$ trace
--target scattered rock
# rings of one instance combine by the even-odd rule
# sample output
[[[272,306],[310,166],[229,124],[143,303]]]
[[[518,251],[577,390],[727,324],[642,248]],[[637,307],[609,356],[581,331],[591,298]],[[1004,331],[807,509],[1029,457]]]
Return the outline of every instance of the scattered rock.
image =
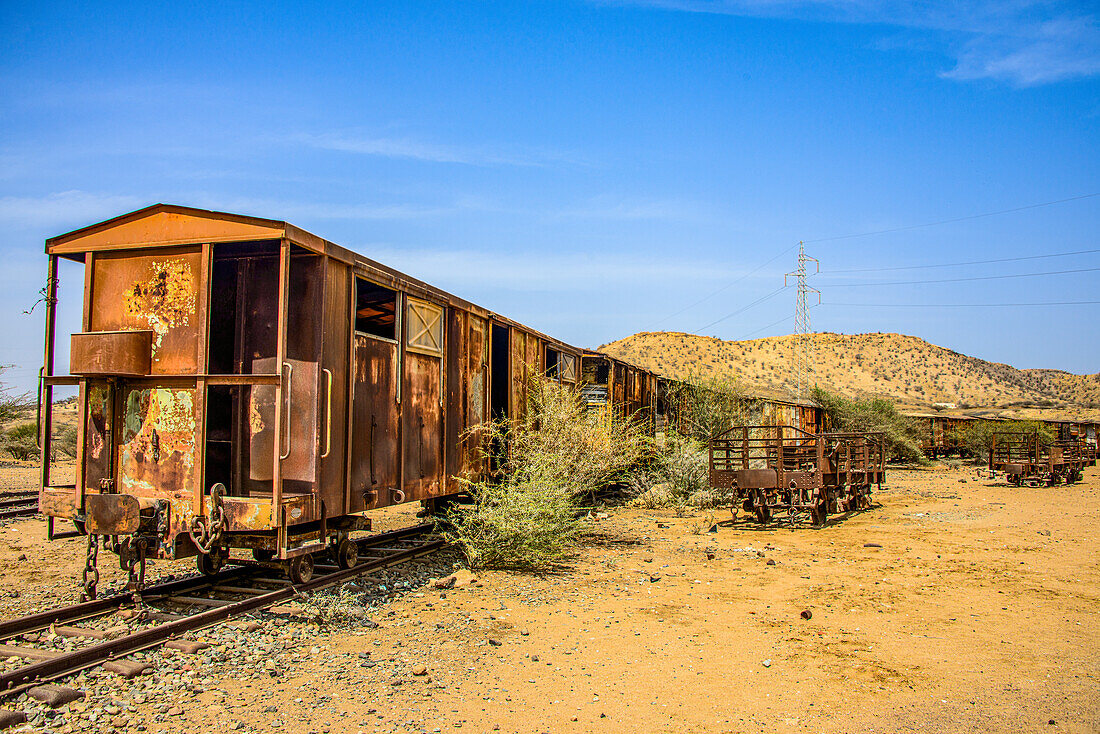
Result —
[[[882,548],[881,544],[873,542],[868,542],[863,545],[864,548]]]
[[[718,531],[718,527],[717,523],[711,525],[707,532],[710,533],[717,533]]]
[[[520,635],[523,636],[527,636],[529,635],[529,631],[527,629],[523,629],[520,631]]]
[[[422,665],[417,665],[412,668],[412,674],[415,676],[423,676],[427,675],[427,670],[426,666]]]
[[[714,560],[716,556],[716,554],[712,552],[707,552],[706,555],[707,560]]]
[[[531,659],[532,662],[539,662],[539,656],[537,655],[531,655],[530,659]]]
[[[658,582],[661,578],[661,576],[657,574],[654,574],[649,576],[649,582],[654,583]]]
[[[808,608],[800,613],[801,619],[808,620],[812,618],[812,613]]]
[[[762,662],[762,663],[764,667],[771,667],[772,662],[771,659],[767,659]]]
[[[488,638],[487,643],[492,646],[497,647],[502,646],[502,642],[494,638]]]
[[[773,559],[771,559],[770,558],[766,560],[766,565],[771,566],[775,566],[777,562]]]
[[[166,712],[167,715],[172,716],[177,716],[182,715],[183,709],[177,706],[171,706]]]

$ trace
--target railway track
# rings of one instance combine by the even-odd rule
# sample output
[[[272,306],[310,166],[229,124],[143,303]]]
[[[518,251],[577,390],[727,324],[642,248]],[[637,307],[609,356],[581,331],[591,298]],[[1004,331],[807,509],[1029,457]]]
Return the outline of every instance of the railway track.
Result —
[[[38,490],[32,490],[0,495],[0,520],[34,515],[38,513]]]
[[[139,599],[131,592],[52,609],[0,623],[0,658],[19,658],[27,663],[11,671],[0,672],[0,699],[11,698],[35,686],[177,639],[182,635],[285,602],[304,592],[320,590],[374,571],[437,552],[446,546],[443,540],[430,535],[433,525],[423,524],[358,540],[359,562],[349,570],[316,562],[314,577],[305,583],[294,585],[274,569],[256,564],[234,566],[213,576],[188,577],[145,588]],[[47,630],[64,639],[79,638],[89,643],[68,651],[39,645],[35,637]],[[123,620],[118,612],[131,611],[130,620]],[[104,628],[113,616],[119,617],[116,624]]]

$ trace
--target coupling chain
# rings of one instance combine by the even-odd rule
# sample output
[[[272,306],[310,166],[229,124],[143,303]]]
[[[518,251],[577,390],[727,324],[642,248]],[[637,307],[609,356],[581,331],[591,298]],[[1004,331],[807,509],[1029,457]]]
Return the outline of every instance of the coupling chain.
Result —
[[[217,482],[211,489],[208,515],[196,515],[192,518],[189,528],[189,535],[201,554],[208,555],[219,546],[226,524],[222,500],[226,490],[223,484]]]
[[[86,555],[86,564],[83,573],[83,590],[82,601],[90,601],[96,599],[97,587],[100,575],[97,566],[99,540],[99,536],[95,534],[89,534]]]
[[[128,589],[133,592],[134,599],[139,605],[142,603],[141,594],[144,589],[145,580],[147,541],[143,538],[139,538],[136,534],[128,539],[124,547],[124,563],[128,579]]]

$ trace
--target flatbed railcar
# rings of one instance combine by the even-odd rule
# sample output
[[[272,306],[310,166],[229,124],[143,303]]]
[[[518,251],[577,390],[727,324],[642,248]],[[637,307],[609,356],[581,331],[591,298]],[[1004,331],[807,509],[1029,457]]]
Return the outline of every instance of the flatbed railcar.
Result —
[[[528,379],[533,372],[579,388],[583,360],[599,361],[600,355],[571,346],[281,221],[160,204],[49,239],[44,363],[39,392],[42,461],[39,505],[55,538],[55,520],[72,520],[89,538],[89,566],[99,536],[131,567],[146,558],[198,557],[202,571],[214,572],[229,559],[230,549],[250,549],[256,560],[283,565],[294,581],[309,579],[313,554],[329,549],[342,567],[356,563],[349,532],[370,527],[369,511],[412,501],[435,506],[461,491],[461,480],[486,474],[477,428],[488,420],[518,417],[525,408]],[[71,339],[69,375],[55,372],[55,338],[59,259],[84,263],[82,328]],[[60,384],[79,387],[76,480],[68,485],[53,480],[53,391]],[[605,404],[625,415],[655,404],[655,376],[614,359]]]
[[[1085,441],[1077,439],[1056,439],[1048,442],[1036,432],[996,432],[988,454],[988,467],[991,472],[1002,471],[1012,486],[1039,486],[1044,483],[1051,486],[1063,481],[1070,483],[1080,481],[1084,467],[1092,464],[1092,451]]]
[[[710,484],[716,489],[730,491],[732,502],[764,524],[770,522],[776,513],[785,513],[792,522],[805,513],[814,525],[824,525],[829,515],[871,507],[871,486],[880,486],[885,477],[885,438],[883,433],[812,433],[791,425],[735,426],[712,440],[709,448]]]

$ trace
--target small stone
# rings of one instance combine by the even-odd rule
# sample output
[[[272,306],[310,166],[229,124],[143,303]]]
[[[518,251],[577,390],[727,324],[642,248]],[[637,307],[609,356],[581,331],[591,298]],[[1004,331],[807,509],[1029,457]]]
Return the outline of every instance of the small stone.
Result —
[[[423,676],[427,675],[427,670],[426,666],[422,665],[418,665],[412,668],[412,674],[415,676]]]
[[[710,533],[717,533],[718,531],[718,527],[717,523],[711,525],[707,532]]]
[[[771,559],[770,558],[766,560],[766,565],[771,566],[775,566],[777,562],[773,559]]]
[[[771,659],[767,659],[762,662],[762,663],[764,667],[768,667],[770,668],[772,663]]]
[[[488,638],[488,644],[495,647],[498,647],[502,645],[502,642],[494,638]]]
[[[863,545],[864,548],[882,548],[881,544],[873,542],[868,542]]]
[[[812,618],[812,613],[808,608],[800,613],[801,619],[808,620]]]
[[[529,632],[527,629],[523,629],[519,632],[521,636],[529,636]]]
[[[530,659],[531,659],[532,662],[539,662],[539,657],[536,653],[536,655],[531,655]]]
[[[1050,719],[1049,721],[1048,719],[1048,725],[1055,725],[1056,723],[1054,719]]]
[[[166,711],[167,715],[172,716],[180,716],[183,712],[182,708],[176,706],[172,706]]]
[[[120,709],[116,706],[112,704],[109,704],[104,707],[104,711],[108,714],[113,716],[120,713]]]
[[[651,583],[655,583],[659,581],[661,578],[661,576],[657,574],[653,574],[649,576],[649,580]]]
[[[707,552],[706,555],[707,560],[713,560],[716,558],[716,554],[712,552]]]

